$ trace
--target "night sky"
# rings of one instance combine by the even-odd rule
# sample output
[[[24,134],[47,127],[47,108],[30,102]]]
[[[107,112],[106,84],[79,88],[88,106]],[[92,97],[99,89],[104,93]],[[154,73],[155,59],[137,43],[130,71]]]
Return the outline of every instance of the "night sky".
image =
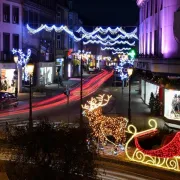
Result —
[[[139,10],[135,0],[73,0],[73,9],[77,12],[78,12],[80,17],[83,21],[83,25],[96,26],[134,26],[138,25],[138,22]]]

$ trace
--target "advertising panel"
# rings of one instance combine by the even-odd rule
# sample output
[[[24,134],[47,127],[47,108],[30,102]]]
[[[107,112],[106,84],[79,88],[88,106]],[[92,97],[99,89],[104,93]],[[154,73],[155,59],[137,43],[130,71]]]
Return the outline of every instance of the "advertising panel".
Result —
[[[180,120],[180,91],[175,90],[171,90],[165,89],[165,100],[164,105],[165,107],[164,112],[164,116],[169,119],[178,120]]]
[[[159,96],[159,86],[148,82],[146,82],[146,93],[145,102],[148,106],[149,104],[150,97],[151,95],[151,91],[154,95],[155,97],[158,93]]]

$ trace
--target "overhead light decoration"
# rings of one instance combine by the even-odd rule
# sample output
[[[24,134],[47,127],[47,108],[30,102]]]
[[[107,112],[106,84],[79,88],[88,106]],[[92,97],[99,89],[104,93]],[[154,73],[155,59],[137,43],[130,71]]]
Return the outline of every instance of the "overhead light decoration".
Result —
[[[19,66],[23,67],[26,66],[30,58],[31,54],[31,50],[29,48],[27,51],[27,55],[25,55],[22,51],[22,49],[18,49],[18,50],[13,48],[12,51],[13,54],[18,54],[18,58],[19,56],[17,63],[18,68]]]
[[[127,41],[118,41],[112,42],[112,43],[108,41],[109,42],[105,42],[98,40],[89,40],[85,42],[83,42],[84,45],[91,44],[89,43],[94,44],[101,44],[107,46],[108,45],[113,46],[117,44],[128,44],[130,46],[135,46],[135,41],[132,43],[131,43]]]
[[[31,34],[35,34],[43,30],[50,32],[54,30],[58,33],[62,33],[60,32],[64,31],[70,35],[76,41],[80,41],[85,38],[88,39],[92,38],[93,39],[98,38],[103,41],[110,39],[112,41],[116,41],[121,38],[122,39],[126,39],[124,38],[131,39],[133,38],[138,39],[138,38],[136,34],[137,32],[137,27],[133,32],[129,33],[125,32],[122,28],[117,27],[116,29],[111,29],[110,27],[106,29],[100,28],[102,27],[96,28],[95,29],[95,30],[90,33],[86,31],[85,31],[83,27],[81,27],[75,32],[82,33],[82,37],[80,38],[77,37],[67,26],[63,26],[57,27],[55,25],[51,26],[43,25],[43,24],[38,28],[37,29],[31,28],[27,23],[27,26],[26,26],[28,30]],[[112,34],[122,33],[124,35],[117,35],[117,37],[115,38],[111,38],[113,37],[108,36],[104,38],[102,38],[98,35],[94,36],[94,35],[99,32],[105,34],[107,34],[109,32]]]
[[[180,152],[180,132],[177,132],[169,143],[166,144],[157,149],[153,150],[146,150],[144,149],[140,146],[138,138],[149,135],[149,136],[153,136],[154,134],[158,133],[157,124],[156,120],[152,119],[150,119],[148,123],[149,123],[150,129],[144,131],[138,132],[137,133],[137,128],[133,125],[129,125],[128,128],[128,133],[132,135],[131,136],[129,140],[127,142],[125,146],[125,152],[127,157],[130,161],[134,161],[140,163],[157,167],[163,168],[168,170],[172,170],[180,172],[180,166],[179,162]],[[131,141],[135,142],[136,149],[131,153],[129,153],[129,149]]]
[[[130,59],[134,59],[136,55],[135,51],[133,50],[132,50],[127,54],[132,58]]]
[[[128,33],[124,30],[123,31],[122,27],[118,27],[114,29],[113,29],[109,27],[105,29],[104,29],[101,27],[96,27],[94,31],[90,32],[85,31],[83,27],[80,27],[76,32],[85,34],[86,35],[91,36],[99,32],[100,33],[105,34],[110,33],[114,35],[114,34],[121,33],[126,37],[129,39],[133,38],[138,39],[137,34],[136,36],[137,30],[137,28],[135,28],[132,32]]]
[[[126,51],[127,50],[128,51],[132,49],[130,48],[123,48],[119,49],[121,48],[108,47],[103,47],[105,48],[101,47],[102,52],[103,51],[107,50],[120,51]]]
[[[119,52],[112,52],[113,55],[120,54],[124,54],[124,55],[128,54],[122,51],[117,51]]]
[[[83,114],[85,116],[89,119],[89,124],[93,131],[93,133],[94,137],[98,138],[103,144],[105,142],[103,141],[108,141],[114,145],[116,145],[120,143],[124,144],[126,140],[126,136],[125,133],[128,121],[126,118],[122,117],[108,117],[103,115],[102,112],[102,107],[106,106],[109,102],[109,101],[112,96],[103,94],[104,95],[99,95],[98,97],[94,98],[92,97],[90,101],[87,101],[87,104],[81,106],[84,109]],[[114,137],[116,142],[115,143],[111,141],[106,137],[109,136],[109,135]]]

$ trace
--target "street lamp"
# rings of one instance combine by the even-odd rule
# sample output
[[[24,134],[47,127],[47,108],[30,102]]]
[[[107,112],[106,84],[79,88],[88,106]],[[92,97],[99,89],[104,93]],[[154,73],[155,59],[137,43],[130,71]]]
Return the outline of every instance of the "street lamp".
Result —
[[[16,65],[16,75],[15,88],[15,95],[17,98],[18,90],[18,83],[16,83],[20,80],[18,78],[17,80],[18,76],[18,64],[17,66],[18,61],[18,57],[16,54],[14,57],[14,61]]]
[[[133,68],[128,68],[127,70],[129,78],[129,100],[128,111],[128,115],[129,123],[131,123],[131,76],[133,72]]]
[[[34,69],[34,65],[33,64],[29,64],[25,67],[27,67],[27,70],[29,75],[30,87],[29,102],[29,130],[31,131],[33,127],[32,112],[32,84],[31,86],[32,82],[32,78]]]

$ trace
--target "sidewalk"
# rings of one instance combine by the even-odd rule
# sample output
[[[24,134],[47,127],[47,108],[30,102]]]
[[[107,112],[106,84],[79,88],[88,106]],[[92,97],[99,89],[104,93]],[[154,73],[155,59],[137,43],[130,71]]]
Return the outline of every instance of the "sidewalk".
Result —
[[[155,117],[150,114],[150,110],[147,105],[143,102],[138,91],[138,86],[139,86],[137,82],[133,82],[133,83],[131,86],[131,118],[132,124],[136,126],[138,130],[147,129],[149,129],[148,120],[151,119],[156,119],[158,123],[158,127],[159,129],[163,129],[165,128],[165,124],[164,120],[160,117]],[[119,116],[123,116],[128,118],[128,112],[129,92],[129,87],[124,87],[123,91],[122,92],[122,87],[110,87],[109,89],[109,93],[113,95],[112,102],[113,100],[114,108],[109,112],[106,113],[110,115],[116,114]]]

